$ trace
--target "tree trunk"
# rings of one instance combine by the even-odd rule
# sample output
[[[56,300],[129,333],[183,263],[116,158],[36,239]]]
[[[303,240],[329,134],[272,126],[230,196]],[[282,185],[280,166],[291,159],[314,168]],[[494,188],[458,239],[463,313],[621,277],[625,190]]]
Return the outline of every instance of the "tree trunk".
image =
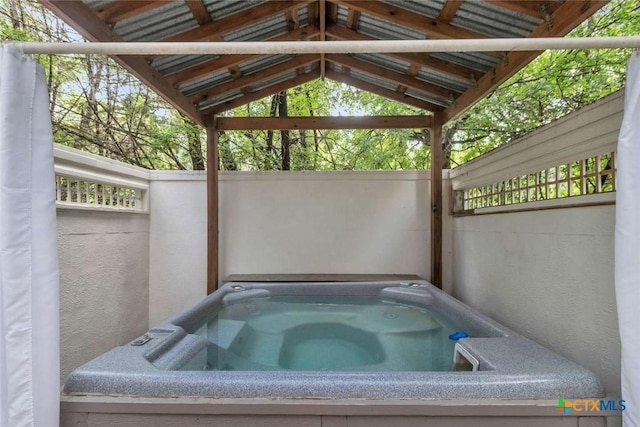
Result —
[[[264,154],[264,170],[271,170],[273,167],[273,142],[274,130],[267,130],[266,148]],[[270,112],[270,117],[275,117],[278,110],[279,94],[276,94],[272,96]]]
[[[223,130],[222,132],[221,130],[218,143],[219,147],[219,153],[221,165],[223,170],[231,170],[233,171],[238,170],[238,167],[230,147],[229,139]]]
[[[183,116],[183,120],[187,127],[188,147],[188,152],[191,159],[193,170],[205,170],[205,161],[202,150],[201,132],[199,127],[191,122],[192,121]]]
[[[291,163],[290,159],[290,155],[291,139],[289,130],[280,130],[281,136],[281,170],[290,170]],[[287,90],[286,90],[279,93],[279,116],[284,117],[288,116]]]

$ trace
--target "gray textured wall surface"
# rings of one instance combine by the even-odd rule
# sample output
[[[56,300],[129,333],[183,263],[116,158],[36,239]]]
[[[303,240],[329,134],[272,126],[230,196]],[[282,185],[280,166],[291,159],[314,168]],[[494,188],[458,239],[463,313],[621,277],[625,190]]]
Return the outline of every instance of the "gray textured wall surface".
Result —
[[[62,382],[74,368],[117,346],[124,344],[148,329],[149,235],[149,215],[143,214],[64,209],[59,208],[57,212],[59,264],[60,268],[61,375]]]
[[[455,296],[488,316],[591,370],[600,377],[609,395],[620,395],[620,348],[614,287],[614,240],[615,206],[600,206],[465,217],[454,219],[454,272]]]

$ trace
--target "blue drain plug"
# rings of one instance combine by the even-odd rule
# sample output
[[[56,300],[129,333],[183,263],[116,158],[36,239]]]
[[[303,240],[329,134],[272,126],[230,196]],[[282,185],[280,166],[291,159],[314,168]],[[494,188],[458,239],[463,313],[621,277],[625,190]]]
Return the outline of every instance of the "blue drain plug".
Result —
[[[457,341],[462,338],[466,338],[469,337],[468,333],[467,333],[463,331],[456,331],[448,336],[449,339],[453,341]]]

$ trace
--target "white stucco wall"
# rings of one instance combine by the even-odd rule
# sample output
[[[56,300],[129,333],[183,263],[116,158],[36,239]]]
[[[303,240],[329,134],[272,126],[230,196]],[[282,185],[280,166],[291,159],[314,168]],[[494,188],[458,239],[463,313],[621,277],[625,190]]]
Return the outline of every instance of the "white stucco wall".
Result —
[[[507,326],[593,371],[601,378],[608,394],[620,395],[620,350],[614,290],[614,232],[615,206],[588,207],[462,217],[454,219],[454,294],[461,300]]]
[[[61,353],[61,382],[76,367],[119,345],[123,345],[148,329],[149,216],[145,214],[64,209],[58,208],[57,212],[60,277]]]
[[[428,279],[430,272],[430,205],[428,172],[304,172],[220,173],[220,280],[230,274],[269,273],[356,273],[415,274]],[[206,293],[206,176],[196,173],[158,172],[152,174],[150,194],[151,205],[150,226],[150,323],[154,324],[200,300]],[[445,254],[450,253],[452,245],[445,243]]]

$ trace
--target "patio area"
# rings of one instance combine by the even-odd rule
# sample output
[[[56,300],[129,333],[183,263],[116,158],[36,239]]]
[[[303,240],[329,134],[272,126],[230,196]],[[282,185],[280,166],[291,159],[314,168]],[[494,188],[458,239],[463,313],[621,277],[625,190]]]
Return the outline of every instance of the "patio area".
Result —
[[[77,392],[60,394],[61,426],[162,425],[399,426],[437,425],[572,426],[621,426],[621,409],[592,402],[623,402],[622,359],[614,276],[618,261],[614,259],[620,130],[626,113],[624,94],[621,90],[456,168],[443,169],[443,126],[461,115],[538,56],[544,48],[518,46],[519,41],[563,37],[608,3],[604,1],[353,1],[345,0],[255,1],[184,1],[38,0],[89,41],[117,44],[83,43],[76,46],[50,46],[54,53],[76,48],[88,53],[106,53],[187,117],[207,130],[207,171],[163,171],[140,168],[54,143],[57,237],[60,277],[60,385],[78,367],[114,348],[147,340],[155,325],[162,335],[166,320],[198,304],[236,275],[402,275],[424,279],[478,312],[514,331],[594,373],[601,381],[603,396],[577,396],[567,411],[562,395],[542,399],[510,398],[392,398],[289,396],[162,395]],[[429,136],[431,170],[394,171],[262,172],[219,171],[219,132],[254,129],[364,129],[419,129]],[[229,110],[316,79],[329,79],[421,109],[425,115],[364,117],[230,117]],[[438,41],[463,43],[449,52],[437,47]],[[37,52],[45,47],[23,43],[24,52]],[[391,42],[385,50],[375,50],[376,42]],[[225,45],[249,50],[227,53]],[[492,48],[509,39],[509,48]],[[494,368],[490,361],[481,360],[488,371]],[[462,44],[475,41],[476,51]]]
[[[474,308],[598,374],[608,397],[620,396],[619,340],[613,290],[613,231],[616,192],[608,191],[516,203],[486,202],[488,206],[456,212],[450,195],[577,162],[581,164],[614,153],[624,104],[622,93],[617,93],[468,164],[444,173],[443,260],[443,289]],[[150,171],[56,146],[57,177],[86,192],[94,185],[111,185],[135,191],[136,207],[90,205],[81,195],[58,201],[58,214],[62,293],[62,380],[76,367],[118,345],[125,345],[161,321],[205,298],[206,262],[206,172]],[[220,172],[220,280],[232,274],[299,273],[332,274],[412,274],[429,277],[429,171],[383,172],[344,172]],[[455,416],[465,416],[474,424],[480,416],[495,425],[497,413],[511,423],[514,417],[525,417],[532,426],[556,416],[555,401],[370,402],[372,409],[363,402],[266,402],[256,399],[245,401],[198,398],[172,401],[170,412],[188,420],[208,414],[243,423],[247,414],[272,417],[274,423],[286,422],[280,417],[292,413],[304,416],[291,424],[323,422],[373,422],[370,411],[381,411],[375,422],[388,422],[382,415],[403,415],[401,422],[423,423],[426,417],[454,417],[448,422],[463,423]],[[128,412],[132,422],[155,422],[163,399],[65,396],[61,407],[66,420],[108,417],[110,412]],[[286,218],[291,234],[265,225],[268,218]],[[596,423],[592,416],[572,422]],[[602,412],[614,423],[619,414]],[[277,204],[264,202],[275,198],[281,201]],[[324,232],[328,229],[337,230],[335,235]]]

